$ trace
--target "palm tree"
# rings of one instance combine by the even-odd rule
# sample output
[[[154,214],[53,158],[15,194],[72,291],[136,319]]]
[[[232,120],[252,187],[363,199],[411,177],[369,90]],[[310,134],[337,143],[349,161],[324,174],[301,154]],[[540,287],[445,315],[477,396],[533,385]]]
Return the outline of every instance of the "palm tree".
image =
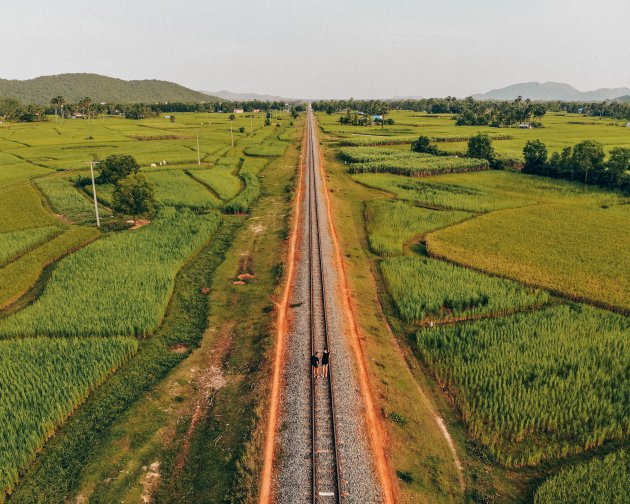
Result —
[[[57,121],[58,117],[58,108],[59,108],[63,109],[63,105],[65,101],[63,97],[61,96],[57,96],[53,98],[52,98],[50,103],[54,108],[55,114],[55,118]]]

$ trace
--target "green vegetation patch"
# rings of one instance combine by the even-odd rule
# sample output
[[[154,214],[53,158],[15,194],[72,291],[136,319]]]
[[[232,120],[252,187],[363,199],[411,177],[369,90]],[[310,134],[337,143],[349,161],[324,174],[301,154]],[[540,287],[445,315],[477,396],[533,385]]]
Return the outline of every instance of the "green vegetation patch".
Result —
[[[215,208],[221,205],[220,200],[216,197],[201,184],[182,171],[177,170],[150,173],[145,174],[147,180],[155,186],[155,192],[156,202],[161,205],[180,207],[189,207],[199,209]]]
[[[224,201],[228,201],[237,196],[242,188],[242,181],[236,174],[238,170],[239,158],[221,158],[213,168],[206,170],[197,170],[190,172],[193,177],[209,187],[213,191]]]
[[[373,200],[366,203],[365,216],[368,235],[371,250],[375,253],[384,256],[393,256],[402,254],[405,242],[428,231],[435,230],[465,219],[471,215],[467,213],[454,211],[439,211],[422,208],[402,201],[382,200]]]
[[[417,257],[398,257],[384,260],[381,265],[388,289],[393,298],[399,314],[404,320],[446,320],[505,314],[527,309],[547,303],[550,297],[545,291],[528,289],[515,282],[489,276],[436,260]]]
[[[590,300],[625,311],[630,311],[630,233],[619,232],[630,227],[630,205],[619,205],[606,208],[596,208],[573,205],[540,205],[491,213],[427,235],[426,241],[429,252],[438,257],[444,257],[464,265],[510,277],[531,285],[538,285],[561,293],[572,298]]]
[[[0,453],[0,491],[11,491],[18,480],[20,470],[25,469],[67,416],[85,400],[91,390],[137,351],[138,342],[132,338],[116,338],[59,339],[37,338],[0,342],[0,417],[2,449]]]
[[[61,229],[55,226],[44,227],[4,233],[0,233],[0,266],[4,265],[12,260],[17,256],[34,249],[38,245],[54,236],[56,234],[60,233]]]
[[[630,321],[625,317],[590,307],[561,305],[530,313],[453,325],[421,329],[417,334],[417,346],[421,356],[431,369],[440,385],[450,390],[473,438],[480,440],[500,462],[508,466],[532,465],[548,459],[554,459],[602,445],[607,440],[624,438],[630,428],[630,409],[625,393],[630,387],[627,365],[630,360]]]
[[[630,494],[630,457],[626,451],[623,450],[610,454],[603,459],[599,458],[564,469],[543,483],[536,492],[534,499],[534,504],[569,504],[582,503],[605,504],[625,504]]]
[[[94,205],[72,185],[68,180],[60,178],[46,178],[36,181],[37,185],[47,198],[55,212],[76,223],[91,223],[96,221],[95,214]],[[111,214],[110,210],[100,207],[101,217],[105,217]]]
[[[262,145],[255,145],[249,146],[244,149],[244,153],[250,156],[265,157],[276,157],[283,156],[286,150],[287,146],[286,144],[266,144]]]
[[[36,284],[45,267],[62,257],[73,252],[98,237],[100,233],[96,228],[72,227],[65,232],[22,256],[0,269],[0,309],[9,305],[18,299]]]
[[[118,232],[107,236],[61,261],[53,272],[40,298],[31,305],[0,322],[0,337],[47,335],[58,336],[84,336],[147,335],[155,329],[161,320],[172,291],[175,276],[188,257],[211,237],[222,219],[218,213],[199,215],[186,210],[181,211],[166,207],[154,222],[138,230]]]

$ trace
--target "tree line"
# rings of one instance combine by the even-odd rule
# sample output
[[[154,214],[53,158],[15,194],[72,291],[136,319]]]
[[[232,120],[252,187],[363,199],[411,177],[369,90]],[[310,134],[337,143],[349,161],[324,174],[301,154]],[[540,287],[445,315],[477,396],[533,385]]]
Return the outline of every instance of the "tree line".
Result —
[[[550,157],[546,146],[541,140],[529,140],[522,151],[525,161],[522,171],[525,173],[575,181],[597,186],[622,190],[625,194],[630,194],[630,148],[612,148],[607,160],[604,149],[601,143],[591,140],[585,140],[572,147],[564,147],[561,152],[554,152]]]
[[[257,109],[269,114],[272,111],[289,110],[294,116],[306,110],[303,104],[288,105],[280,101],[269,102],[257,100],[247,101],[221,101],[202,103],[136,103],[132,104],[100,103],[94,102],[90,97],[86,97],[76,102],[69,102],[62,95],[51,98],[49,106],[23,104],[12,98],[0,98],[0,116],[10,121],[27,122],[45,121],[50,114],[61,120],[79,114],[88,119],[102,115],[120,115],[130,119],[141,119],[158,116],[162,113],[187,112],[200,112],[204,113],[219,112],[231,112],[238,107],[248,114]]]

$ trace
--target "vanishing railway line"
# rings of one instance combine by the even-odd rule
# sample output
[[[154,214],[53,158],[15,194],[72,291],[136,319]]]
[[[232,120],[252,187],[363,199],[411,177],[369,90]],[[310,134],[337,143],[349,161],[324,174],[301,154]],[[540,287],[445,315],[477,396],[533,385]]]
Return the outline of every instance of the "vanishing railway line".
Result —
[[[326,502],[341,503],[340,472],[338,454],[333,381],[333,367],[330,363],[328,378],[314,378],[312,372],[310,377],[311,393],[311,497],[313,503]],[[324,269],[322,263],[322,249],[321,245],[317,180],[317,165],[318,161],[315,144],[316,138],[313,128],[313,113],[309,110],[307,126],[307,151],[306,155],[308,211],[308,230],[309,302],[310,350],[312,355],[317,351],[321,352],[325,348],[330,348],[326,301]]]

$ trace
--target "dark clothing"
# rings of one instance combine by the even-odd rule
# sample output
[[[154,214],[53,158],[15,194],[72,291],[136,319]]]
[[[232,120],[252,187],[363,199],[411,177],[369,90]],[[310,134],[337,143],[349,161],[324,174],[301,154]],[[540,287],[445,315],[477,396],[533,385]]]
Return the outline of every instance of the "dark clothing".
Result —
[[[329,352],[324,351],[322,358],[322,365],[328,365],[329,363]]]
[[[312,356],[310,359],[312,368],[313,367],[318,367],[319,365],[319,358],[316,356]]]

